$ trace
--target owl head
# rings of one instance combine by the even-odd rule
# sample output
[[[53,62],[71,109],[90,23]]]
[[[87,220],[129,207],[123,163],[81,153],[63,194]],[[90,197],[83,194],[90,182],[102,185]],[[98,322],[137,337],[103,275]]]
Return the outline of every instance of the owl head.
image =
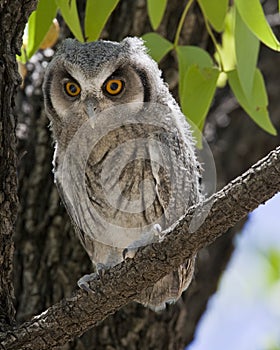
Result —
[[[120,42],[101,41],[82,43],[72,39],[67,39],[62,43],[46,71],[43,89],[45,100],[45,107],[48,115],[52,122],[54,133],[57,139],[66,122],[71,125],[83,122],[95,113],[99,113],[108,108],[122,104],[135,103],[139,106],[146,102],[162,102],[163,97],[169,94],[168,90],[161,77],[161,72],[156,64],[147,53],[142,40],[137,38],[127,38]]]

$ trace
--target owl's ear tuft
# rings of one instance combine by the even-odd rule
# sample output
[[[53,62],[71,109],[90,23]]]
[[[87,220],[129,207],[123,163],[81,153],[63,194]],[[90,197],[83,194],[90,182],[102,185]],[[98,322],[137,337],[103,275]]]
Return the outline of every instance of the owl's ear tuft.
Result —
[[[144,46],[144,42],[141,38],[135,37],[128,37],[124,39],[123,39],[121,43],[125,49],[131,51],[135,53],[138,52],[138,53],[143,52],[141,53],[146,53],[147,50],[145,44]]]

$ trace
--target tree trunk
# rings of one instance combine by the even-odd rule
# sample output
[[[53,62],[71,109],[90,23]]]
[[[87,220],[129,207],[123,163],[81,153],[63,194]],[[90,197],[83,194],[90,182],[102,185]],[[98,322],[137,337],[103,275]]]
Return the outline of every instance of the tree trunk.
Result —
[[[17,163],[15,150],[16,146],[15,128],[16,122],[13,112],[15,91],[20,80],[17,72],[16,59],[16,54],[20,52],[22,34],[27,18],[36,5],[36,1],[27,4],[21,1],[13,1],[10,5],[5,1],[0,3],[0,26],[1,30],[0,45],[0,112],[1,116],[0,121],[0,223],[0,267],[1,271],[0,286],[0,332],[14,323],[14,318],[15,312],[12,300],[14,295],[13,285],[11,279],[13,254],[14,248],[12,240],[13,231],[18,209],[17,184],[16,163]]]
[[[77,279],[92,270],[89,260],[73,232],[70,222],[53,183],[52,165],[53,145],[46,116],[43,109],[41,87],[44,71],[42,63],[48,59],[40,52],[27,64],[28,72],[24,85],[16,97],[16,112],[19,118],[17,130],[19,164],[18,168],[20,209],[15,232],[14,277],[16,300],[17,320],[21,322],[29,319],[64,297],[69,297],[76,286]],[[232,239],[237,227],[208,248],[200,251],[194,280],[179,302],[165,311],[157,314],[135,303],[130,304],[108,318],[101,325],[61,348],[65,350],[100,349],[182,349],[192,339],[197,322],[205,309],[208,298],[216,289],[218,280],[230,256],[232,249]],[[218,173],[218,183],[220,187],[242,172],[271,149],[279,142],[279,138],[270,136],[258,128],[236,105],[227,91],[218,93],[206,126],[206,133],[214,154]],[[1,167],[0,209],[1,221],[6,218],[6,227],[0,226],[0,262],[4,261],[4,268],[9,278],[11,269],[12,247],[10,243],[13,224],[16,215],[15,162],[13,150],[15,146],[14,127],[10,116],[11,100],[6,96],[13,96],[14,86],[11,78],[15,73],[15,52],[0,43],[0,50],[10,55],[4,72],[0,81],[1,87],[0,105],[2,116],[2,133],[5,144],[2,148],[6,153],[0,154],[0,164],[5,166],[5,174]],[[151,30],[146,11],[146,2],[141,0],[122,0],[103,32],[103,37],[113,40],[119,40],[128,35],[140,35]],[[278,131],[280,126],[276,75],[280,73],[280,67],[276,64],[277,56],[269,50],[263,50],[260,63],[266,77],[270,100],[270,111]],[[195,44],[211,49],[199,11],[194,7],[187,18],[181,38],[182,44]],[[158,31],[172,41],[184,5],[181,0],[169,1],[167,12]],[[2,285],[0,280],[0,316],[4,315],[5,323],[11,324],[13,319],[13,310],[11,300],[12,283]],[[166,79],[172,88],[174,95],[177,96],[176,62],[170,54],[161,64]],[[17,22],[21,33],[30,8],[22,9],[21,18]],[[8,208],[6,203],[15,203],[14,207]],[[18,6],[18,1],[13,0],[13,5]],[[14,18],[9,25],[14,26]],[[1,245],[4,238],[8,240]],[[2,40],[8,41],[3,35]]]

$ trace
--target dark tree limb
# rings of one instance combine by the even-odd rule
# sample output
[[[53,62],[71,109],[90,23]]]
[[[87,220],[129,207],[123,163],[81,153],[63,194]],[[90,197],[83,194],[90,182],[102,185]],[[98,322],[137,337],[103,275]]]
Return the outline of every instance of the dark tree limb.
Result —
[[[105,272],[102,281],[97,276],[90,285],[96,292],[89,295],[85,292],[80,290],[76,291],[72,298],[64,299],[30,321],[23,324],[7,334],[6,338],[1,341],[1,349],[11,350],[16,349],[54,349],[102,322],[106,317],[134,299],[145,288],[151,285],[185,260],[197,253],[197,251],[213,242],[227,230],[254,209],[280,191],[280,146],[254,165],[245,173],[230,183],[203,203],[190,209],[186,215],[166,237],[162,243],[156,243],[139,249],[134,259],[130,259]],[[208,208],[211,203],[211,208],[207,217],[199,228],[194,232],[190,233],[188,229],[194,214],[198,209],[202,216],[206,208]]]
[[[20,82],[20,78],[17,72],[16,54],[20,54],[23,30],[30,14],[36,7],[37,1],[24,1],[18,0],[10,1],[0,0],[0,26],[1,30],[0,41],[0,224],[0,267],[1,271],[0,278],[0,332],[14,323],[14,317],[15,313],[13,305],[13,286],[11,280],[13,253],[14,248],[12,238],[13,231],[18,209],[17,184],[17,177],[16,141],[15,130],[16,122],[13,114],[14,100],[15,92]]]

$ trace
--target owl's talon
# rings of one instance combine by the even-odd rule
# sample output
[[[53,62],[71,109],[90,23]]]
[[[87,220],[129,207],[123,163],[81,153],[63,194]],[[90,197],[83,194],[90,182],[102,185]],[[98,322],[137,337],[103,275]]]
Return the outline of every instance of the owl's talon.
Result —
[[[77,284],[79,288],[84,290],[90,294],[92,293],[95,294],[94,290],[91,289],[88,282],[89,282],[93,281],[96,277],[96,273],[91,273],[93,274],[87,274],[81,277],[77,282]]]
[[[125,248],[124,250],[123,248],[122,255],[123,260],[126,260],[128,251],[128,248]]]
[[[123,260],[135,258],[134,257],[138,249],[133,247],[129,247],[125,248],[122,252],[122,254]]]
[[[103,283],[103,278],[105,274],[105,273],[108,268],[105,264],[101,263],[97,263],[95,267],[96,267],[96,272],[99,277],[101,282]]]
[[[162,232],[162,228],[159,224],[155,224],[153,227],[154,236],[156,237],[159,243],[160,243],[164,240],[166,233],[165,234],[163,230]]]
[[[149,244],[156,242],[161,242],[165,239],[165,234],[162,230],[161,226],[159,224],[155,224],[150,231],[149,231],[144,235],[142,236],[140,240],[134,242],[123,250],[122,253],[123,260],[130,258],[130,259],[134,258],[135,255],[139,247],[148,245]]]
[[[96,266],[96,272],[101,279],[104,275],[107,268],[108,269],[105,264],[101,263],[97,263]]]

